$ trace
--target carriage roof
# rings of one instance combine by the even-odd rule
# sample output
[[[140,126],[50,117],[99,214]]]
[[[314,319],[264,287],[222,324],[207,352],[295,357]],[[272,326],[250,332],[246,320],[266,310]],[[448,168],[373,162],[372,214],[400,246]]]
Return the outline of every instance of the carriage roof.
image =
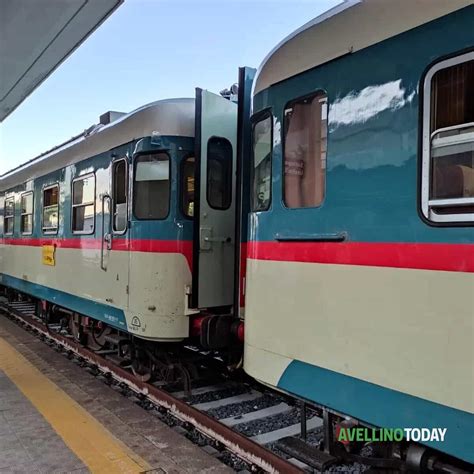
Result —
[[[474,3],[474,0],[392,0],[388,1],[376,0],[347,0],[312,20],[291,34],[276,46],[267,56],[259,67],[255,83],[254,94],[267,88],[274,84],[346,54],[360,50]]]
[[[77,162],[78,162],[139,138],[151,136],[154,131],[162,135],[194,137],[194,118],[195,114],[194,99],[175,99],[161,100],[141,107],[129,113],[106,125],[97,125],[74,137],[68,141],[0,176],[0,191],[6,190],[14,186]]]

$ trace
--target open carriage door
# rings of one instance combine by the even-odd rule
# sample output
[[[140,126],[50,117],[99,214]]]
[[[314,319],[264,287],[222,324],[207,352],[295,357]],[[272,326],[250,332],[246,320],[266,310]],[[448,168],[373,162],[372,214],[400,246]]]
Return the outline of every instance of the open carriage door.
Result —
[[[247,67],[239,67],[238,97],[238,119],[237,134],[238,146],[236,164],[237,171],[236,182],[236,240],[237,244],[235,249],[236,273],[237,283],[234,289],[234,307],[236,316],[244,317],[245,297],[246,264],[247,254],[248,220],[250,209],[251,184],[252,144],[252,125],[250,120],[251,112],[251,96],[253,80],[256,74],[256,69]]]
[[[193,286],[191,303],[194,308],[210,308],[230,306],[233,302],[235,260],[235,187],[237,140],[237,104],[220,96],[201,89],[196,88],[195,150],[196,163],[195,180],[196,197],[194,215],[193,266]]]

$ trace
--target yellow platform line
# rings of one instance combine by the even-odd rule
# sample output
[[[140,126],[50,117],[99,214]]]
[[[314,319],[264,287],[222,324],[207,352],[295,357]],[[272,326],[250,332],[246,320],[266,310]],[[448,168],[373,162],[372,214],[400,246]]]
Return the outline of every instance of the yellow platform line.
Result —
[[[140,457],[136,455],[122,442],[115,437],[81,406],[44,375],[7,342],[0,337],[0,368],[37,409],[68,446],[85,465],[94,473],[140,473],[151,469],[150,465]]]

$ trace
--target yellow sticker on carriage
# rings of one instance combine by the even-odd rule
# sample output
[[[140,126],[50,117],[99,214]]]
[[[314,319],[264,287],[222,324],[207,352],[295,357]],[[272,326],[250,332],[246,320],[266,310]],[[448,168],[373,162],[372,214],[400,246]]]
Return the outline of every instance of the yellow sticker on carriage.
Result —
[[[42,262],[44,265],[55,266],[55,246],[53,245],[43,245],[42,248]]]

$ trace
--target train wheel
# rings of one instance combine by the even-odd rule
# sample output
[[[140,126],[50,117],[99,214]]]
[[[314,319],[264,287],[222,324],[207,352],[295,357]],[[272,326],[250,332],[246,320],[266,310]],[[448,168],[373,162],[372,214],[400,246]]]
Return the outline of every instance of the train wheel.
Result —
[[[106,336],[110,334],[112,331],[110,327],[99,328],[94,325],[94,326],[90,328],[87,334],[87,347],[94,351],[98,351],[104,348],[107,341]]]
[[[140,349],[136,349],[132,362],[132,370],[134,374],[139,380],[143,382],[147,382],[151,380],[152,374],[152,365],[151,360],[146,353],[146,352]]]

